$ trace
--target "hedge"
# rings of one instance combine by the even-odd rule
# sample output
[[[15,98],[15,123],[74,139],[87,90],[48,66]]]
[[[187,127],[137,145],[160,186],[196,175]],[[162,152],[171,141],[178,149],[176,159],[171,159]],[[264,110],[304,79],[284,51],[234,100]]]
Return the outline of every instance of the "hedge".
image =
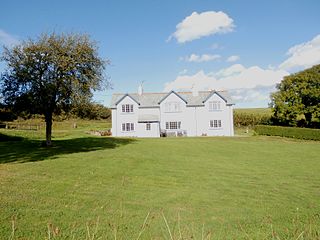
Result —
[[[263,125],[269,125],[271,122],[271,115],[269,114],[253,113],[239,112],[235,111],[234,114],[234,125],[238,127],[245,126],[253,126],[262,124]]]
[[[276,136],[286,137],[293,138],[309,140],[316,140],[320,141],[320,129],[301,128],[293,127],[270,126],[263,125],[258,125],[254,127],[254,131],[259,135]]]

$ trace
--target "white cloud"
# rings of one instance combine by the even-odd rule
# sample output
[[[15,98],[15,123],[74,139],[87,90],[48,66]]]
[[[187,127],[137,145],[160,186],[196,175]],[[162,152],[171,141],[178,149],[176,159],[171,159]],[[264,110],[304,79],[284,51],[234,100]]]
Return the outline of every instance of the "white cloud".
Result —
[[[246,70],[246,69],[243,65],[239,64],[235,64],[227,68],[223,69],[220,70],[215,73],[211,73],[211,75],[216,76],[218,78],[222,78],[229,77],[234,75],[238,75]]]
[[[274,91],[275,90],[275,86],[268,86],[264,87],[259,87],[247,89],[242,89],[230,90],[229,93],[232,99],[237,102],[257,102],[262,101],[269,102],[270,98],[270,93]]]
[[[201,70],[193,75],[179,75],[174,81],[166,83],[164,89],[165,93],[171,90],[191,90],[192,87],[201,90],[215,89],[216,90],[229,90],[230,94],[233,96],[235,101],[253,101],[255,100],[266,101],[269,97],[272,88],[274,90],[275,85],[281,81],[285,76],[290,74],[284,70],[278,70],[264,69],[257,66],[253,66],[247,68],[240,64],[236,64],[223,69],[215,73],[210,73],[206,74],[203,70]]]
[[[240,58],[240,57],[236,55],[234,55],[230,56],[228,59],[227,57],[227,62],[234,62],[239,60]]]
[[[178,75],[182,75],[187,73],[187,69],[184,69],[178,73],[180,74]]]
[[[292,47],[288,50],[287,55],[289,55],[289,58],[279,65],[280,70],[281,69],[287,70],[298,69],[304,69],[320,63],[320,34],[319,34],[310,41],[297,45],[296,45]]]
[[[168,40],[175,38],[180,43],[188,42],[203,37],[219,33],[224,33],[228,32],[233,31],[234,28],[233,19],[231,18],[225,13],[221,11],[217,12],[213,11],[209,11],[200,13],[194,12],[189,16],[188,16],[181,22],[176,26],[176,31],[170,36]]]
[[[0,45],[12,46],[13,45],[19,44],[19,40],[15,36],[11,35],[3,30],[1,28],[0,30]]]
[[[222,56],[215,54],[217,55],[205,54],[199,55],[195,54],[191,54],[190,56],[183,58],[181,58],[188,62],[204,62],[216,60],[220,58]]]

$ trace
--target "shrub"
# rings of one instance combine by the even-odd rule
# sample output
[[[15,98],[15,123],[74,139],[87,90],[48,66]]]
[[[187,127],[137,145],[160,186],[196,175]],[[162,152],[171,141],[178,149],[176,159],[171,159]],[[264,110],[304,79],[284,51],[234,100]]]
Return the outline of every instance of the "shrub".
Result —
[[[302,128],[290,127],[272,126],[258,125],[254,127],[254,131],[258,134],[260,135],[275,136],[287,137],[300,139],[311,140],[316,140],[320,141],[320,130],[318,129]]]

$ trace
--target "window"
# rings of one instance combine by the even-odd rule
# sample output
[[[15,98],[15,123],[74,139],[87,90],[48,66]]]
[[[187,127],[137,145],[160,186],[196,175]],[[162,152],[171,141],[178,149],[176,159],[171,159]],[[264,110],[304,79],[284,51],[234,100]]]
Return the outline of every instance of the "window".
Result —
[[[209,102],[209,111],[216,111],[221,110],[221,102],[219,101],[211,101],[213,102]]]
[[[222,126],[221,120],[210,120],[210,128],[221,128]]]
[[[166,129],[180,129],[181,127],[181,122],[180,121],[178,122],[166,122]]]
[[[133,112],[133,104],[123,104],[122,107],[122,112],[128,112],[126,113]]]
[[[122,131],[134,131],[134,123],[122,123]]]
[[[180,112],[181,110],[181,104],[178,102],[167,102],[165,105],[165,112]]]
[[[146,123],[146,130],[149,130],[147,131],[151,130],[151,124],[150,123]]]

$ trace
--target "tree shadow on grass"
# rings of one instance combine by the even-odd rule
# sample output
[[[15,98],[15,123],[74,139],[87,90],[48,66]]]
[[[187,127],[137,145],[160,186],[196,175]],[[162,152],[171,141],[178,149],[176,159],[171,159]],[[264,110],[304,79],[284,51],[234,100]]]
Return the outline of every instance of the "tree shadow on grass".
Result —
[[[69,139],[59,140],[55,140],[52,147],[43,147],[40,140],[31,140],[20,137],[14,137],[2,134],[0,134],[0,164],[7,163],[17,162],[21,163],[30,162],[40,161],[57,157],[59,155],[94,151],[106,149],[112,149],[135,142],[135,139],[122,138],[100,137],[89,137]]]

